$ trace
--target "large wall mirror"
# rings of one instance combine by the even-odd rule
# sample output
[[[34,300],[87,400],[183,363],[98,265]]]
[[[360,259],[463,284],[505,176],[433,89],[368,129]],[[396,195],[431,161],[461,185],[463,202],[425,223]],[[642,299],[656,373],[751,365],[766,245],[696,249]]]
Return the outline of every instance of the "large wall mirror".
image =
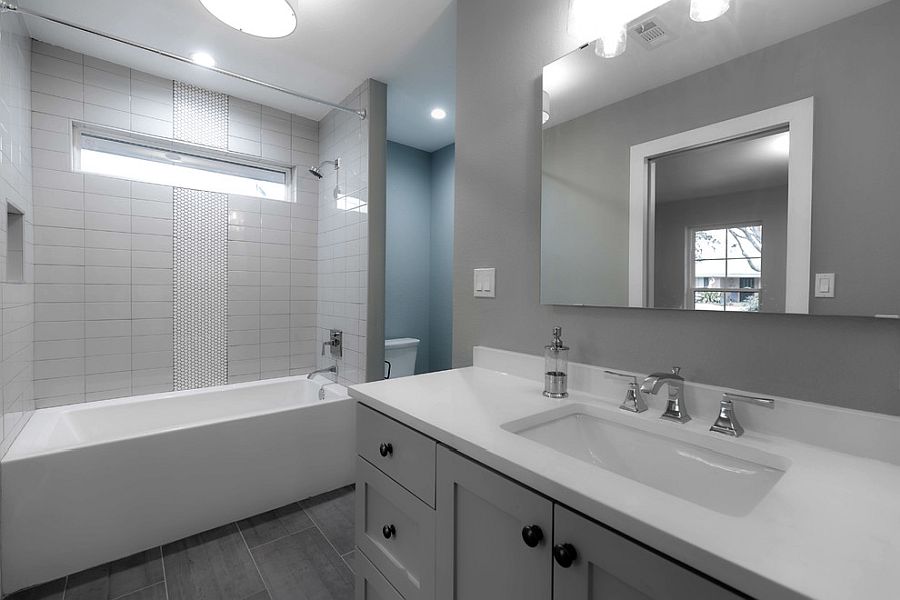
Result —
[[[641,0],[625,17],[625,43],[614,34],[586,45],[544,68],[541,295],[543,304],[638,307],[709,311],[894,317],[900,313],[900,236],[895,231],[900,221],[900,78],[894,75],[900,54],[900,0],[694,0]],[[713,20],[698,20],[692,9],[705,4],[731,9]]]

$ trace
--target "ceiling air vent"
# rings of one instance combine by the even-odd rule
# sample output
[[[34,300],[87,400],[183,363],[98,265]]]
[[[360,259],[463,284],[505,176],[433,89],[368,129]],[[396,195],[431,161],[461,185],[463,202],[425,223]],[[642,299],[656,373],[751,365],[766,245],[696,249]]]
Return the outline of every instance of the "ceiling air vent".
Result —
[[[658,18],[653,17],[631,27],[630,30],[633,36],[639,40],[643,46],[649,49],[654,49],[675,39],[676,36],[672,33],[660,22]]]

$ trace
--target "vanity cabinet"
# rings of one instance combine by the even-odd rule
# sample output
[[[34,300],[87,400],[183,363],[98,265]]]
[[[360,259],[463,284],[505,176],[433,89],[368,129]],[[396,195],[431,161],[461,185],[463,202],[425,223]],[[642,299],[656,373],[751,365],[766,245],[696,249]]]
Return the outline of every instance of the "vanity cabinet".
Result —
[[[735,600],[742,597],[708,578],[552,500],[363,405],[357,405],[358,453],[356,501],[357,600],[608,600]]]
[[[489,598],[495,600],[548,600],[552,595],[551,582],[552,569],[549,557],[553,523],[553,506],[552,502],[498,474],[483,467],[440,445],[437,452],[437,600]],[[526,526],[529,532],[522,536]]]
[[[698,600],[735,600],[742,598],[708,579],[560,505],[554,505],[554,548],[553,598],[569,600]]]

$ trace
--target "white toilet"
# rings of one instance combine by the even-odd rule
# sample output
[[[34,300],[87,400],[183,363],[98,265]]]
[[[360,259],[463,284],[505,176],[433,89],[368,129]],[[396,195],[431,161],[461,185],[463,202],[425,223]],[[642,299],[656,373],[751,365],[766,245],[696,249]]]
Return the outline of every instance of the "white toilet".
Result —
[[[395,378],[415,375],[415,368],[417,349],[420,340],[413,338],[400,338],[385,340],[385,378]]]

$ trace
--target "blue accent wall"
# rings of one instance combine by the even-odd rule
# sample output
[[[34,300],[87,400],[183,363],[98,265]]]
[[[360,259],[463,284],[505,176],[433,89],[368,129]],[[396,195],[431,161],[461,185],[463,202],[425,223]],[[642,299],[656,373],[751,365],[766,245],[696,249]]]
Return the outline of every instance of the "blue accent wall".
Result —
[[[387,142],[387,183],[385,297],[385,339],[412,337],[420,340],[416,363],[416,374],[450,368],[452,347],[452,281],[454,170],[454,145],[430,153],[393,142]]]

